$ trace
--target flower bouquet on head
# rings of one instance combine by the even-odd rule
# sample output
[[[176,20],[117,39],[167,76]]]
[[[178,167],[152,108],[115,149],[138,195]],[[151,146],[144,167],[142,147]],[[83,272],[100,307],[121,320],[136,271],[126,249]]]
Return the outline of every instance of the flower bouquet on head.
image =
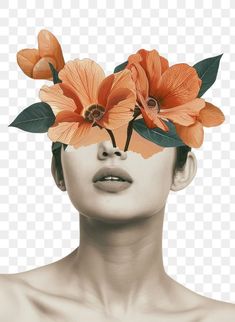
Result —
[[[38,35],[38,49],[22,49],[17,54],[17,63],[26,75],[34,79],[44,79],[54,81],[51,86],[43,85],[39,92],[40,101],[24,109],[9,126],[16,127],[28,132],[37,133],[47,132],[48,136],[52,142],[52,151],[59,174],[62,179],[62,172],[60,156],[62,145],[65,150],[68,144],[76,148],[111,139],[113,146],[138,153],[147,158],[167,147],[188,146],[197,148],[201,146],[204,136],[203,126],[208,127],[220,125],[225,119],[222,111],[214,105],[206,101],[201,97],[214,82],[217,75],[221,55],[205,59],[192,66],[182,63],[170,66],[167,59],[159,55],[158,51],[141,49],[129,56],[127,61],[117,66],[112,74],[106,76],[100,65],[88,58],[71,60],[65,63],[60,44],[54,35],[46,30],[41,30]]]

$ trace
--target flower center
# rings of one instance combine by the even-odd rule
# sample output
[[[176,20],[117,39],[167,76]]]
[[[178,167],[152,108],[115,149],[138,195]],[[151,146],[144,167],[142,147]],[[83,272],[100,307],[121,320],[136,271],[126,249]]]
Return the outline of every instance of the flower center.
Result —
[[[103,106],[96,104],[94,104],[90,106],[86,109],[84,116],[85,118],[88,122],[94,122],[92,121],[100,120],[103,116],[105,112],[105,110]]]
[[[158,112],[160,111],[160,108],[158,103],[156,99],[155,98],[150,96],[150,97],[147,98],[147,101],[146,101],[149,108],[157,108]]]

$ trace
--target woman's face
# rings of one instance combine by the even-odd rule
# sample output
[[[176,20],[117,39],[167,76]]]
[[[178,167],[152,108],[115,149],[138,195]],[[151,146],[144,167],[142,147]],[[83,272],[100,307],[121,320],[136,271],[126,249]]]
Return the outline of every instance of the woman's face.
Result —
[[[86,216],[108,222],[115,222],[126,221],[133,219],[150,216],[164,207],[173,179],[173,171],[176,154],[176,148],[165,148],[151,157],[146,159],[141,156],[141,154],[130,151],[124,152],[117,148],[113,148],[111,141],[104,141],[100,143],[81,147],[76,149],[68,145],[66,149],[61,148],[61,157],[65,183],[67,192],[72,203],[79,212]],[[132,183],[125,182],[101,181],[93,182],[93,178],[96,173],[104,167],[111,168],[120,168],[126,171],[132,179]],[[116,175],[123,175],[117,171]]]

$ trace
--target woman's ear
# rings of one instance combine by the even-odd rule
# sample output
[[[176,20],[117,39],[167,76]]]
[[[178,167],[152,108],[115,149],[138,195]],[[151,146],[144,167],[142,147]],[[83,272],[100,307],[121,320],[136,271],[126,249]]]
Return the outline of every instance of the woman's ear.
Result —
[[[184,166],[182,170],[180,170],[176,171],[173,177],[173,181],[170,190],[174,191],[178,191],[181,190],[190,184],[190,183],[193,179],[196,173],[197,169],[197,162],[195,154],[191,151],[189,151],[187,155],[187,158]]]
[[[58,178],[58,171],[55,165],[55,158],[53,154],[52,158],[51,165],[51,171],[54,178],[56,184],[58,188],[62,191],[66,191],[65,181],[63,177],[60,181]],[[62,172],[63,174],[63,171]]]

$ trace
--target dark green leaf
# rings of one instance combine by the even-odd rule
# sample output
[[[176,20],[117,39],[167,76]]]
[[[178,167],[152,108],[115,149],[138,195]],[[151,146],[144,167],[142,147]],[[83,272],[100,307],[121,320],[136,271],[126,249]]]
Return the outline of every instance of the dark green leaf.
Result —
[[[122,70],[127,66],[128,62],[129,61],[125,61],[125,62],[115,67],[114,72],[115,73],[116,73]]]
[[[202,82],[200,90],[197,97],[201,97],[212,85],[214,83],[217,76],[220,60],[223,54],[217,56],[205,59],[197,63],[193,66],[196,70],[200,79],[202,80]]]
[[[55,120],[55,116],[49,104],[48,104],[44,102],[39,102],[31,105],[22,111],[16,118],[9,126],[16,127],[25,131],[33,133],[42,133],[47,132],[49,127],[53,124]]]
[[[138,119],[133,122],[133,127],[136,132],[146,139],[151,141],[156,144],[165,147],[175,147],[185,145],[183,141],[181,140],[176,132],[174,124],[170,121],[169,122],[165,121],[162,121],[169,127],[169,131],[167,132],[164,131],[157,127],[152,129],[148,128],[145,123],[143,119]]]
[[[59,78],[57,70],[54,68],[53,63],[52,65],[49,61],[49,64],[53,78],[54,85],[55,84],[63,82],[59,79]]]

